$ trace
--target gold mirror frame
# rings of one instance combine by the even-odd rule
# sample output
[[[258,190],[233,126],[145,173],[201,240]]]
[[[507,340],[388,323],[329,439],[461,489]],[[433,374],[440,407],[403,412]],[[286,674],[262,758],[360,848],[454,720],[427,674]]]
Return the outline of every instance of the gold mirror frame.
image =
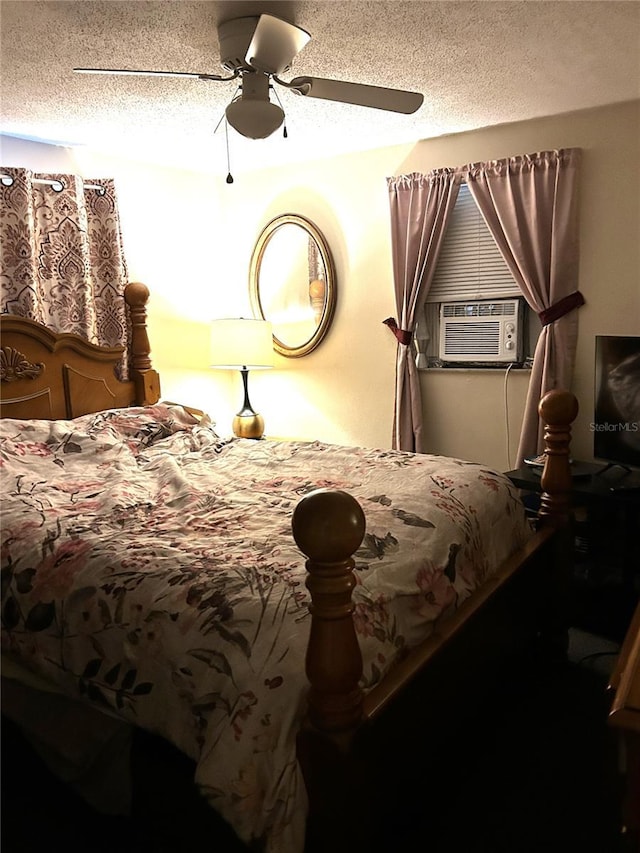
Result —
[[[322,311],[314,332],[309,338],[298,345],[289,345],[279,339],[274,330],[273,339],[274,350],[286,357],[295,358],[309,354],[319,345],[326,335],[332,322],[337,300],[337,294],[335,270],[332,257],[326,240],[317,227],[305,217],[293,214],[284,214],[276,217],[267,224],[259,235],[251,257],[249,275],[249,285],[252,308],[255,316],[262,319],[274,321],[265,312],[260,292],[260,273],[265,253],[273,237],[283,226],[292,225],[303,229],[314,242],[323,267],[325,290]],[[315,280],[310,277],[309,286]]]

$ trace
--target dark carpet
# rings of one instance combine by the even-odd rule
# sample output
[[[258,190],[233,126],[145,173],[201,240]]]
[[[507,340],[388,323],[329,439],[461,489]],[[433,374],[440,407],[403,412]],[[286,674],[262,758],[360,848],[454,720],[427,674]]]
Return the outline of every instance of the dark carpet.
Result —
[[[611,698],[606,691],[607,675],[613,661],[613,643],[579,632],[573,636],[572,662],[551,668],[535,666],[506,679],[495,702],[476,718],[474,731],[452,733],[451,758],[433,779],[429,767],[406,758],[406,771],[399,780],[403,805],[383,814],[378,835],[380,850],[442,853],[622,853],[619,809],[622,786],[618,772],[616,736],[606,721]],[[190,795],[190,764],[167,747],[160,767],[144,736],[134,742],[134,770],[137,781],[134,814],[129,819],[98,816],[73,792],[53,777],[10,722],[2,721],[2,853],[164,853],[169,851],[209,853],[239,853],[245,849],[203,803]]]

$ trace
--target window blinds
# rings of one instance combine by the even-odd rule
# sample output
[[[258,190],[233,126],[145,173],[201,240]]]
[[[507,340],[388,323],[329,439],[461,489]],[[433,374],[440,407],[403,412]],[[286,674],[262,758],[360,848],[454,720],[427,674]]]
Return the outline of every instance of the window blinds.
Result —
[[[483,299],[492,299],[521,296],[521,292],[513,277],[466,184],[462,182],[444,239],[431,287],[426,296],[426,302],[469,301]]]

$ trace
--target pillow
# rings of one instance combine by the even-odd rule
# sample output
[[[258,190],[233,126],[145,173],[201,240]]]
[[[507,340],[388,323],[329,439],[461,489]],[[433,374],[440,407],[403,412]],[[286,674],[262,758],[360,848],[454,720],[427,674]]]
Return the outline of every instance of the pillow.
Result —
[[[206,414],[199,418],[180,405],[160,403],[153,406],[110,409],[68,420],[11,419],[7,418],[0,420],[0,455],[27,457],[43,457],[52,456],[59,458],[69,453],[103,453],[116,446],[124,444],[135,457],[142,451],[173,435],[190,433],[196,427],[206,430],[213,438],[218,439],[211,420]]]

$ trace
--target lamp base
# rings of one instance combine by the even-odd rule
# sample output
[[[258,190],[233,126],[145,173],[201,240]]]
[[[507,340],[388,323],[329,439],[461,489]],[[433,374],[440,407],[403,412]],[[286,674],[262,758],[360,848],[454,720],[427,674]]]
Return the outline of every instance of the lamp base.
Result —
[[[233,431],[236,436],[241,438],[258,439],[262,438],[264,431],[264,418],[259,414],[253,412],[249,414],[238,413],[233,419],[232,426]]]

